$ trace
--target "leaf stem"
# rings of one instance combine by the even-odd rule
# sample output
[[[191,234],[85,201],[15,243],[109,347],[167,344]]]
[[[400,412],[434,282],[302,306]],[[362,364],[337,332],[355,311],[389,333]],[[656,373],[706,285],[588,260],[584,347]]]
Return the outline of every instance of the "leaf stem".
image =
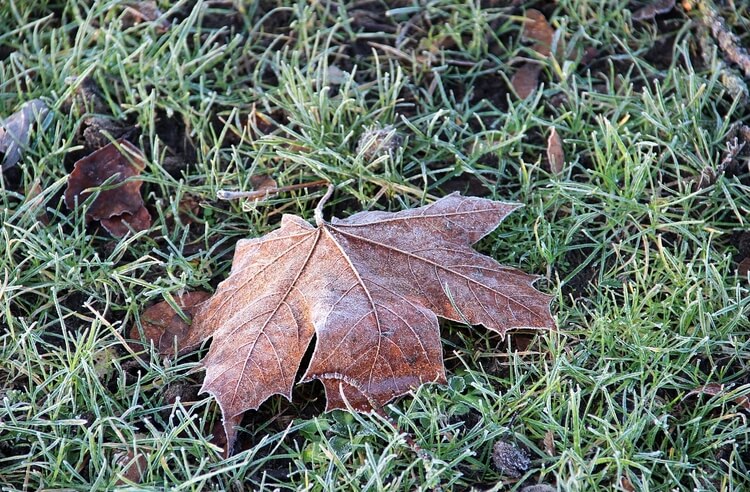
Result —
[[[321,226],[324,224],[323,213],[323,207],[328,200],[332,195],[335,188],[333,184],[329,184],[327,191],[318,204],[315,209],[314,214],[315,222],[317,226]]]

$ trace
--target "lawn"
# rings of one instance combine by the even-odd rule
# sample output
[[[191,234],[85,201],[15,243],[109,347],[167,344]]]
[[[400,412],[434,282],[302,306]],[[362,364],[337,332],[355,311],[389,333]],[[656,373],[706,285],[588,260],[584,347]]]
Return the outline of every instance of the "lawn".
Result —
[[[0,481],[1,490],[440,490],[595,491],[750,490],[750,144],[747,80],[750,70],[750,8],[739,0],[638,1],[634,0],[480,1],[197,1],[159,2],[6,0],[0,2],[0,118],[7,118],[30,100],[41,99],[50,110],[35,119],[18,162],[2,166],[0,189]],[[365,211],[399,211],[431,203],[452,192],[524,204],[476,246],[475,250],[541,278],[534,286],[551,296],[557,330],[516,330],[503,337],[480,326],[440,321],[447,385],[427,384],[387,405],[379,415],[325,410],[325,396],[320,382],[296,385],[291,402],[278,394],[244,416],[233,455],[224,454],[220,410],[213,396],[199,392],[204,373],[197,369],[210,344],[184,354],[163,357],[145,336],[142,315],[149,306],[194,291],[213,292],[229,273],[236,242],[277,230],[283,213],[309,220],[326,190],[321,181],[337,186],[323,210],[327,219]],[[134,144],[144,155],[140,192],[151,223],[116,238],[88,212],[94,200],[117,185],[110,179],[67,207],[64,195],[75,162],[117,138]],[[284,191],[257,199],[219,200],[222,191],[251,191],[270,179]],[[547,21],[554,32],[546,52],[528,28],[533,18],[543,32]],[[553,128],[562,140],[563,163],[547,145]],[[524,66],[539,75],[528,88],[518,86]]]

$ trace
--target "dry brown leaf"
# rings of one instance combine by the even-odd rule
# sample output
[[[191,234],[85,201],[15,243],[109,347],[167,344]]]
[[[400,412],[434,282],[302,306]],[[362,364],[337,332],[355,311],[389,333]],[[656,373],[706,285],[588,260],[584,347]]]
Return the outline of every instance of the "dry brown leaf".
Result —
[[[561,138],[558,133],[555,127],[552,127],[550,134],[547,140],[547,157],[551,172],[557,175],[561,174],[564,168],[565,162],[565,156]]]
[[[528,98],[537,88],[542,68],[538,63],[532,62],[526,62],[518,68],[511,79],[512,86],[517,95],[522,99]]]
[[[3,171],[16,165],[21,158],[22,151],[28,145],[31,128],[36,121],[44,118],[48,111],[47,105],[40,99],[35,99],[24,103],[20,109],[4,120],[0,120],[0,153],[4,154],[1,168]]]
[[[87,219],[99,220],[106,229],[115,236],[122,236],[128,232],[127,223],[135,230],[144,230],[150,227],[151,219],[140,194],[141,180],[132,178],[138,176],[145,166],[145,159],[139,149],[123,139],[117,145],[111,143],[81,159],[75,163],[73,172],[70,174],[64,196],[66,205],[71,211],[77,204],[82,204],[91,193],[88,189],[100,186],[112,177],[116,178],[110,183],[113,187],[102,190],[86,211]]]
[[[625,492],[634,492],[637,490],[636,489],[632,483],[629,479],[629,478],[623,476],[622,478],[621,476],[620,484],[622,488]]]
[[[34,214],[35,219],[45,225],[49,225],[50,220],[45,208],[45,197],[42,189],[40,180],[36,179],[27,192],[24,202],[28,206],[26,214]]]
[[[675,4],[675,0],[654,0],[652,3],[641,8],[632,13],[631,18],[637,21],[642,21],[654,19],[658,15],[666,14],[674,8]]]
[[[189,324],[185,322],[167,301],[162,301],[146,309],[141,316],[141,323],[144,337],[148,340],[153,342],[156,348],[163,354],[171,354],[175,344],[179,349],[190,328]],[[175,296],[174,300],[187,316],[192,316],[197,305],[209,298],[211,294],[203,291],[187,292],[180,296]],[[131,339],[136,340],[140,338],[139,328],[135,325],[131,330],[130,335]]]
[[[131,229],[135,231],[143,231],[147,229],[151,226],[151,216],[146,207],[142,206],[134,213],[125,213],[108,218],[100,220],[100,224],[114,237],[124,237]]]
[[[725,394],[728,390],[723,384],[712,383],[697,388],[689,392],[687,396],[702,394],[712,396],[717,396]],[[746,410],[750,411],[750,397],[746,395],[744,396],[735,397],[734,402]]]
[[[743,277],[747,276],[748,272],[750,272],[750,257],[746,257],[738,264],[738,268],[737,271],[739,276]]]
[[[171,23],[164,17],[156,2],[152,0],[127,2],[123,16],[123,26],[127,28],[143,22],[155,22],[154,27],[157,32],[162,33],[166,32],[171,27]]]
[[[212,336],[212,345],[202,364],[207,373],[201,390],[215,396],[222,410],[230,450],[236,437],[231,420],[277,393],[290,398],[297,372],[314,334],[317,338],[315,349],[302,381],[321,380],[326,392],[328,410],[351,407],[362,412],[374,409],[424,383],[446,381],[437,316],[486,327],[503,335],[509,329],[522,327],[538,329],[555,327],[549,308],[551,297],[532,288],[536,278],[476,252],[470,246],[496,228],[519,205],[452,194],[430,205],[397,213],[363,212],[342,220],[323,221],[320,203],[315,213],[317,228],[296,216],[284,215],[279,229],[260,238],[239,241],[229,277],[220,284],[214,296],[197,309],[188,338],[182,342],[185,350]]]
[[[92,153],[76,162],[73,171],[69,177],[65,195],[65,201],[68,208],[73,209],[76,205],[76,197],[79,204],[83,203],[91,192],[85,190],[100,186],[114,176],[118,176],[111,185],[122,184],[110,189],[102,190],[86,212],[87,216],[95,220],[101,220],[125,213],[135,213],[144,205],[140,194],[141,180],[129,179],[139,175],[145,165],[143,156],[139,149],[127,141],[119,141],[119,148],[112,143]]]
[[[555,448],[554,433],[552,430],[548,430],[545,434],[544,441],[543,440],[545,452],[550,456],[555,456]]]
[[[148,468],[148,458],[144,453],[140,452],[135,449],[130,448],[126,451],[116,453],[113,457],[114,465],[122,468],[118,473],[118,478],[115,485],[139,484],[142,481],[143,475]]]
[[[535,9],[528,9],[525,14],[526,18],[524,22],[522,33],[522,39],[534,42],[533,49],[543,57],[548,57],[551,53],[551,48],[555,32],[548,22],[543,13]]]

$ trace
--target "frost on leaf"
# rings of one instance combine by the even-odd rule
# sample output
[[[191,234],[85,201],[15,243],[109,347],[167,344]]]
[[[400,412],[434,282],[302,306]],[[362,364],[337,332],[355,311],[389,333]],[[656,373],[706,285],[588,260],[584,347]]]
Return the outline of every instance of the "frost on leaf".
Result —
[[[550,298],[531,287],[536,278],[474,251],[471,246],[494,229],[519,205],[452,194],[430,205],[397,213],[365,212],[328,223],[319,218],[317,228],[296,216],[284,215],[279,229],[260,238],[239,241],[229,277],[220,284],[214,296],[197,308],[188,337],[181,342],[185,350],[212,336],[214,340],[203,362],[206,374],[202,389],[215,396],[222,410],[230,451],[236,434],[230,422],[248,409],[254,409],[275,393],[290,397],[300,363],[314,335],[317,343],[302,381],[321,380],[326,392],[327,410],[351,407],[362,412],[376,408],[424,383],[446,381],[437,317],[481,325],[501,334],[512,328],[554,328],[549,308]]]
[[[0,157],[0,163],[3,171],[16,165],[20,160],[22,156],[22,152],[29,143],[30,133],[34,123],[44,118],[48,111],[47,105],[40,99],[34,99],[24,104],[21,109],[4,120],[0,120],[0,153],[5,155]]]

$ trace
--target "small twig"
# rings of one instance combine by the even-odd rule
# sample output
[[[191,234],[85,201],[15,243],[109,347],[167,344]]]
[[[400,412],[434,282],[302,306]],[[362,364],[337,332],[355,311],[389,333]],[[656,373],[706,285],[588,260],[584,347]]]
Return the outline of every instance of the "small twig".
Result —
[[[323,218],[323,207],[333,193],[335,187],[333,184],[329,184],[327,192],[325,194],[318,204],[315,209],[314,214],[315,221],[317,226],[323,226],[325,222]]]
[[[246,198],[249,199],[259,199],[280,193],[290,191],[311,187],[323,186],[329,183],[325,179],[316,181],[285,186],[251,191],[238,191],[218,190],[216,194],[217,199],[224,200],[230,200]]]

